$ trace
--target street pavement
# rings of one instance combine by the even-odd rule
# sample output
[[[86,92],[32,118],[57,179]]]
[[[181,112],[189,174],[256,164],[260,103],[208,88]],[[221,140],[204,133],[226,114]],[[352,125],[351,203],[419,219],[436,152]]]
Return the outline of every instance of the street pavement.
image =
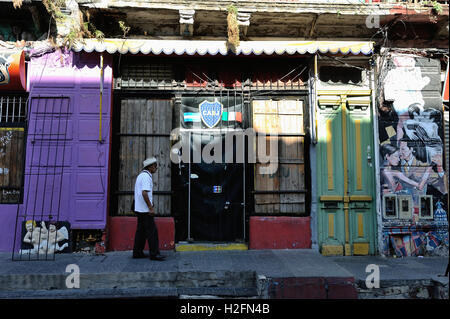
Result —
[[[199,296],[229,298],[253,298],[257,299],[308,298],[316,299],[347,298],[409,298],[413,289],[417,293],[413,297],[429,299],[436,298],[435,288],[439,285],[440,295],[448,296],[448,277],[442,277],[448,264],[448,257],[416,257],[398,258],[375,256],[348,256],[326,257],[314,250],[300,249],[296,250],[260,250],[198,251],[186,252],[164,251],[166,258],[164,262],[131,258],[131,251],[110,252],[100,255],[82,253],[58,254],[52,261],[36,260],[13,261],[10,253],[0,253],[0,298],[16,299],[21,298],[128,298],[141,297],[164,298],[194,298]],[[368,289],[365,281],[373,272],[367,265],[376,265],[379,270],[379,287]],[[418,287],[426,289],[420,292]],[[76,278],[78,269],[80,275]]]

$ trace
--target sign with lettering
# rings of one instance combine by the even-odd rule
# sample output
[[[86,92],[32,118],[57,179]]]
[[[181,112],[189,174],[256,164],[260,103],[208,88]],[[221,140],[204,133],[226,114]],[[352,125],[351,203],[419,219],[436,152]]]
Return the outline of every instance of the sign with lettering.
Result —
[[[216,126],[219,122],[221,120],[223,109],[223,105],[219,102],[217,100],[213,102],[210,102],[205,100],[199,104],[200,115],[203,122],[208,128],[212,128]]]

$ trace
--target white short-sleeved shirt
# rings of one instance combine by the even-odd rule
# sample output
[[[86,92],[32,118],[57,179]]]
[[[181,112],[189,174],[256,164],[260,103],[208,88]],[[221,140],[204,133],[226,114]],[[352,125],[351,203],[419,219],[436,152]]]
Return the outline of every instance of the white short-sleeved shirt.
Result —
[[[138,176],[136,180],[134,193],[135,201],[135,211],[145,213],[149,212],[149,209],[143,197],[142,192],[144,190],[148,191],[148,196],[151,203],[153,206],[153,198],[152,194],[153,190],[152,174],[146,170],[143,170]]]

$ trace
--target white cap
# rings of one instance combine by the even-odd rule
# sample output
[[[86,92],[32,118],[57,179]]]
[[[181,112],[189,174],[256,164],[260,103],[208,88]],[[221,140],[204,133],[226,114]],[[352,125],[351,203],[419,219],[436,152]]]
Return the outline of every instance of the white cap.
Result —
[[[144,160],[143,164],[143,168],[144,168],[157,162],[157,159],[154,157],[150,157],[152,158],[146,158],[148,159]]]

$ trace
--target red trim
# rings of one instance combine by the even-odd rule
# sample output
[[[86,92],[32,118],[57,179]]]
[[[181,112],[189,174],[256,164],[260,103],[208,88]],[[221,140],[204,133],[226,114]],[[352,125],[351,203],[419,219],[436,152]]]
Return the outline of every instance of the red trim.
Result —
[[[110,227],[109,250],[118,251],[125,251],[133,249],[134,239],[137,223],[137,217],[132,217],[110,217]],[[171,217],[155,217],[155,222],[158,230],[159,240],[159,246],[160,250],[172,250],[176,247],[174,241],[175,235],[174,219]],[[148,243],[146,243],[145,250],[148,251]]]
[[[249,228],[249,249],[302,249],[311,248],[311,238],[310,217],[278,217],[270,216],[264,217],[255,216],[250,217]]]

